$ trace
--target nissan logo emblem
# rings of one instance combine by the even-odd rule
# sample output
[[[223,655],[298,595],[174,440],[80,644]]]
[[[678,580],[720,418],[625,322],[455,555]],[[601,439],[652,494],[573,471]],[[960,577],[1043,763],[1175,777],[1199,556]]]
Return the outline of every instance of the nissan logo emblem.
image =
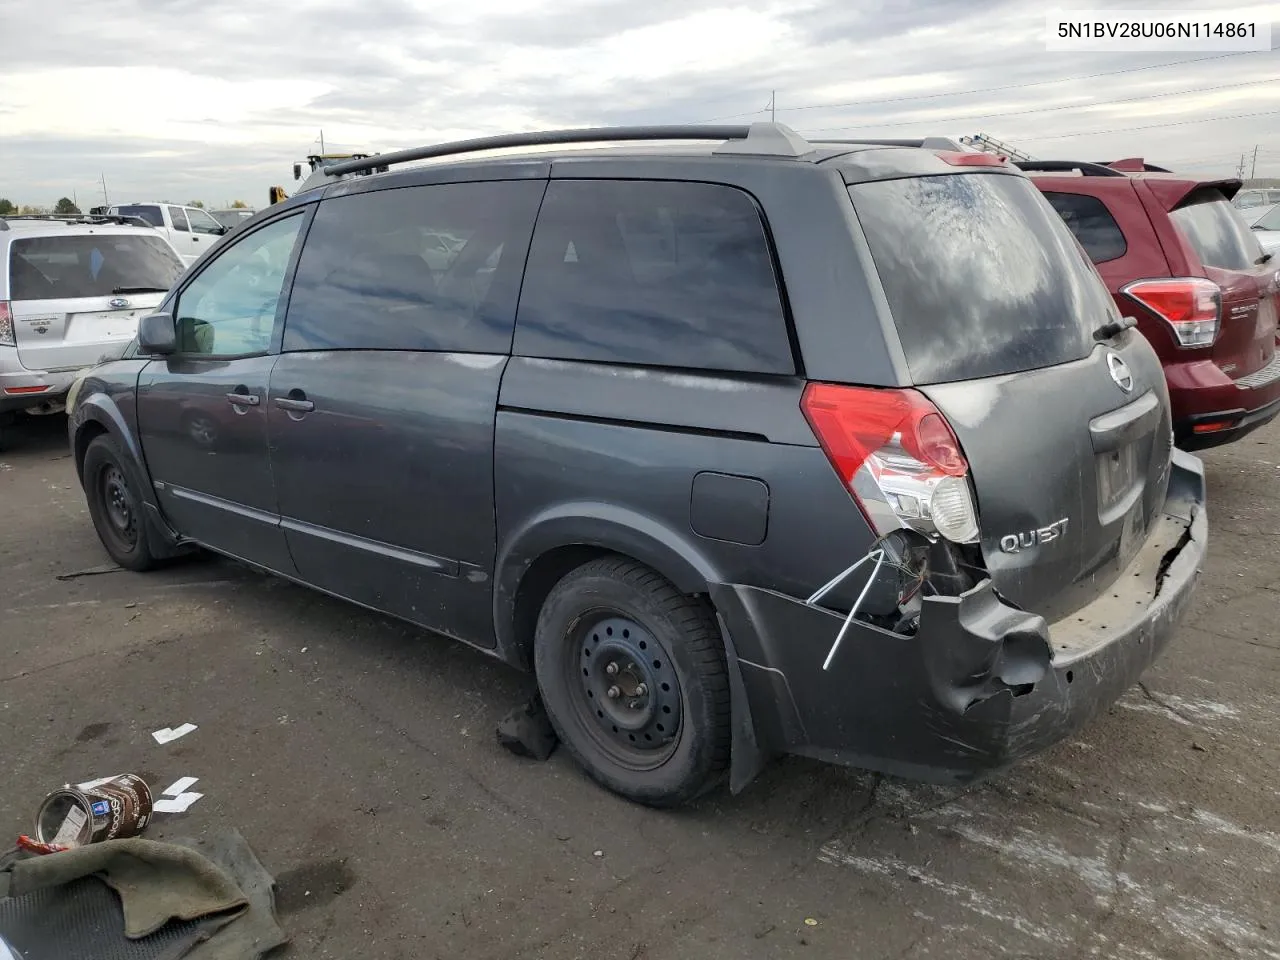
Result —
[[[1132,391],[1134,383],[1132,374],[1126,363],[1117,354],[1109,353],[1106,359],[1107,365],[1111,378],[1121,389],[1127,393]]]

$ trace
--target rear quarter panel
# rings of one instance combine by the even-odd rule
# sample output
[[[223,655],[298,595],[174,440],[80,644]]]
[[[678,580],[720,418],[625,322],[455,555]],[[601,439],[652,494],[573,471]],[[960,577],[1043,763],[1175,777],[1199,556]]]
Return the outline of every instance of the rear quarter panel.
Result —
[[[804,383],[798,378],[752,378],[516,357],[511,360],[501,388],[495,443],[498,556],[494,614],[501,644],[511,650],[514,601],[522,578],[537,557],[557,547],[580,543],[626,554],[655,567],[685,593],[705,593],[712,583],[745,583],[804,597],[865,553],[873,539],[868,526],[814,440],[799,406]],[[712,527],[722,523],[745,532],[736,543]],[[706,483],[708,473],[736,479]],[[766,487],[763,505],[753,494]]]

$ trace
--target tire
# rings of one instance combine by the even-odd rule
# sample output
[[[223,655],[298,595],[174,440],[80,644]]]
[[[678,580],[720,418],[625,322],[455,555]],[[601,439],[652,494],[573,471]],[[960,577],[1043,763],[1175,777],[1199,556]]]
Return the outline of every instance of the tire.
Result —
[[[611,557],[591,561],[568,574],[549,592],[540,612],[535,632],[535,669],[544,705],[561,742],[592,778],[610,790],[636,802],[657,807],[674,807],[687,803],[719,783],[728,767],[731,737],[729,684],[723,644],[713,614],[702,601],[686,596],[653,570],[627,558]]]
[[[135,571],[145,571],[158,565],[148,542],[145,512],[135,486],[137,477],[126,465],[127,461],[114,440],[108,435],[100,435],[91,441],[85,453],[82,470],[83,485],[91,517],[101,542],[113,561],[122,567]]]

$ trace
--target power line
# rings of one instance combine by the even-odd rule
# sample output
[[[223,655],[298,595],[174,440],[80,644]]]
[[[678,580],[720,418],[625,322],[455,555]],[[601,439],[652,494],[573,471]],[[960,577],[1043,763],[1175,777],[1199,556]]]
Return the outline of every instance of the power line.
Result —
[[[1099,78],[1236,57],[1266,51],[1239,51],[1231,53],[1160,64],[1154,64],[1098,73],[984,88],[949,91],[936,93],[876,99],[819,104],[809,104],[783,108],[783,112],[865,106],[907,102],[995,92]],[[714,118],[702,122],[711,122],[755,116],[768,111],[768,107],[758,110]]]
[[[1167,122],[1162,123],[1123,128],[1113,128],[1105,130],[1082,131],[1046,136],[1030,136],[1011,138],[1024,140],[1037,141],[1068,139],[1075,137],[1103,135],[1114,133],[1131,132],[1182,125],[1269,116],[1280,114],[1280,110],[1272,110],[1259,112]]]
[[[1108,100],[1095,100],[1088,103],[1063,105],[987,114],[970,114],[961,116],[851,125],[819,129],[812,132],[823,132],[905,126],[918,126],[924,124],[941,124],[971,120],[996,118],[1087,108],[1193,94],[1280,82],[1280,76],[1238,83],[1196,88]]]

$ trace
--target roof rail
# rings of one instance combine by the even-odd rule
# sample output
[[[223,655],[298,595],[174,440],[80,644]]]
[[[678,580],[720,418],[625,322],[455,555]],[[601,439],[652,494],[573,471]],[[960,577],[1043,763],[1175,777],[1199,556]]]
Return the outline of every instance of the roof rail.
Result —
[[[142,226],[150,228],[154,226],[144,218],[139,216],[112,214],[24,214],[20,215],[9,215],[0,219],[9,220],[59,222],[69,225],[80,224],[112,224]]]
[[[1114,177],[1123,177],[1127,174],[1103,164],[1090,162],[1055,160],[1035,160],[1033,161],[1015,161],[1014,166],[1025,172],[1067,172],[1078,171],[1085,176]]]
[[[884,146],[924,148],[925,149],[964,152],[966,148],[958,142],[950,138],[942,137],[928,137],[921,139],[827,139],[815,140],[814,143],[831,144],[877,145]]]
[[[492,136],[419,147],[336,163],[317,171],[332,177],[408,162],[499,149],[562,144],[605,143],[619,141],[706,140],[733,141],[717,149],[716,153],[734,153],[761,156],[797,157],[811,149],[810,144],[785,125],[769,123],[754,123],[750,125],[667,125],[603,127],[554,130]]]

